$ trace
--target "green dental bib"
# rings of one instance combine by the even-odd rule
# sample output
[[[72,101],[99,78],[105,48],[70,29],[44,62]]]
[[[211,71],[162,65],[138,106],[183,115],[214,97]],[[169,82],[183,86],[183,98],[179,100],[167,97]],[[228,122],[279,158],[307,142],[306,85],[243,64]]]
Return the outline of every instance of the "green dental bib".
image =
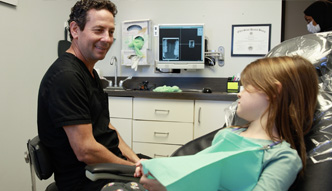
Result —
[[[200,191],[205,190],[209,191],[226,190],[244,191],[253,189],[258,181],[262,168],[262,162],[264,155],[264,150],[262,150],[262,146],[232,132],[232,129],[225,129],[217,133],[210,147],[200,152],[195,155],[165,158],[160,158],[144,161],[142,161],[144,173],[150,173],[162,184],[166,187],[168,191]]]

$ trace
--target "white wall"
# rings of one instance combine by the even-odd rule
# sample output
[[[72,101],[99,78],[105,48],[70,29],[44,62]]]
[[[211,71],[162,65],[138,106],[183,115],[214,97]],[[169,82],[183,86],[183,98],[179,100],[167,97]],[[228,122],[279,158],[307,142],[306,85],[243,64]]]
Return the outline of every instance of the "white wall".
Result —
[[[36,122],[37,96],[40,81],[46,70],[57,57],[57,42],[64,38],[62,29],[70,11],[70,7],[74,4],[74,1],[36,0],[20,0],[16,8],[0,3],[0,62],[1,66],[0,73],[1,80],[0,106],[1,125],[0,130],[0,180],[1,190],[11,191],[22,190],[31,190],[30,185],[30,174],[28,164],[26,164],[23,158],[27,140],[37,134]],[[44,190],[46,183],[39,183],[39,190]]]
[[[23,154],[26,149],[26,141],[37,134],[36,120],[37,97],[40,80],[47,69],[57,56],[57,42],[63,39],[63,26],[68,17],[71,8],[77,0],[19,0],[18,7],[13,7],[0,2],[0,49],[1,67],[0,74],[1,78],[0,109],[1,122],[0,133],[0,151],[1,155],[0,170],[0,180],[1,190],[12,191],[30,189],[30,178],[28,165],[24,162]],[[210,48],[215,49],[220,45],[224,46],[226,51],[225,66],[192,73],[185,73],[181,76],[225,77],[240,72],[247,63],[257,58],[239,57],[230,57],[231,37],[231,24],[251,24],[272,23],[272,37],[271,41],[272,47],[280,43],[281,13],[281,0],[115,0],[119,10],[116,19],[118,30],[123,20],[143,19],[150,18],[154,24],[163,23],[186,23],[197,22],[206,24],[206,33],[210,41]],[[109,58],[113,55],[120,57],[120,42],[118,41],[111,50],[104,61],[97,64],[104,75],[113,75],[113,68],[109,64]],[[154,73],[153,67],[145,67],[136,73],[125,67],[121,67],[121,75],[148,76],[161,76]],[[49,181],[38,182],[38,190],[43,190]],[[117,31],[118,40],[122,31]]]
[[[117,29],[116,34],[117,40],[113,45],[111,50],[104,61],[99,62],[96,66],[101,69],[102,75],[109,76],[114,76],[114,66],[110,66],[109,62],[112,54],[120,58],[121,40],[121,23],[126,20],[145,19],[152,19],[152,25],[156,24],[189,23],[204,23],[206,35],[209,40],[209,49],[216,49],[220,46],[225,46],[225,67],[216,66],[194,72],[185,72],[180,74],[174,74],[170,76],[193,76],[216,77],[227,77],[241,72],[246,65],[258,57],[231,57],[231,48],[232,24],[272,24],[272,29],[271,48],[280,43],[281,32],[281,0],[116,0],[119,12],[116,18]],[[131,75],[134,76],[167,76],[167,74],[155,74],[153,66],[147,67],[140,67],[136,73],[129,67],[122,66],[120,70],[120,75],[125,76]]]

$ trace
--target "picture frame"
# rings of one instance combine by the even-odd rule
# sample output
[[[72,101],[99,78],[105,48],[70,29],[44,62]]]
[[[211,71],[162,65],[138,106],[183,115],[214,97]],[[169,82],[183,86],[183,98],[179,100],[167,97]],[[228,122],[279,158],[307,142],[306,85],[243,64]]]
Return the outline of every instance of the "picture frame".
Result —
[[[267,54],[270,50],[271,42],[271,24],[251,24],[249,25],[232,25],[232,37],[231,56],[263,56]]]

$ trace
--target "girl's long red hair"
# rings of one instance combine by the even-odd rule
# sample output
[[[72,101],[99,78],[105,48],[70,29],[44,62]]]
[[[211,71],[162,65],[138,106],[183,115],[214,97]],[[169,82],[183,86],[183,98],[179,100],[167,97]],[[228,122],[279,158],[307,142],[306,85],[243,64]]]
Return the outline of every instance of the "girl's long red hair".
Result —
[[[290,143],[291,147],[297,150],[302,160],[303,166],[304,168],[306,164],[306,149],[304,140],[304,136],[310,129],[313,122],[315,107],[316,109],[318,90],[318,77],[314,66],[307,60],[299,56],[288,57],[287,55],[283,57],[275,57],[258,59],[247,66],[243,71],[241,75],[241,83],[244,85],[249,84],[262,91],[269,97],[270,103],[268,110],[268,116],[267,133],[273,140],[281,139]],[[281,137],[273,137],[272,132],[275,125]],[[282,85],[277,86],[278,82]]]

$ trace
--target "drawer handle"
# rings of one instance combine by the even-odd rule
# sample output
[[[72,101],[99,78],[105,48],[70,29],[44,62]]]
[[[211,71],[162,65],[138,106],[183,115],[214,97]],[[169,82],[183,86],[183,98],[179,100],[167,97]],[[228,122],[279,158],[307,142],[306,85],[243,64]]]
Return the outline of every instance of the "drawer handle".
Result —
[[[164,114],[166,115],[169,114],[170,110],[165,110],[155,109],[155,113]]]
[[[169,132],[165,133],[167,132],[154,132],[154,134],[155,136],[162,135],[166,137],[170,136],[169,135]]]
[[[154,154],[154,157],[153,158],[165,157],[169,157],[169,155],[164,155]]]
[[[201,123],[201,107],[199,107],[198,116],[198,123]]]

